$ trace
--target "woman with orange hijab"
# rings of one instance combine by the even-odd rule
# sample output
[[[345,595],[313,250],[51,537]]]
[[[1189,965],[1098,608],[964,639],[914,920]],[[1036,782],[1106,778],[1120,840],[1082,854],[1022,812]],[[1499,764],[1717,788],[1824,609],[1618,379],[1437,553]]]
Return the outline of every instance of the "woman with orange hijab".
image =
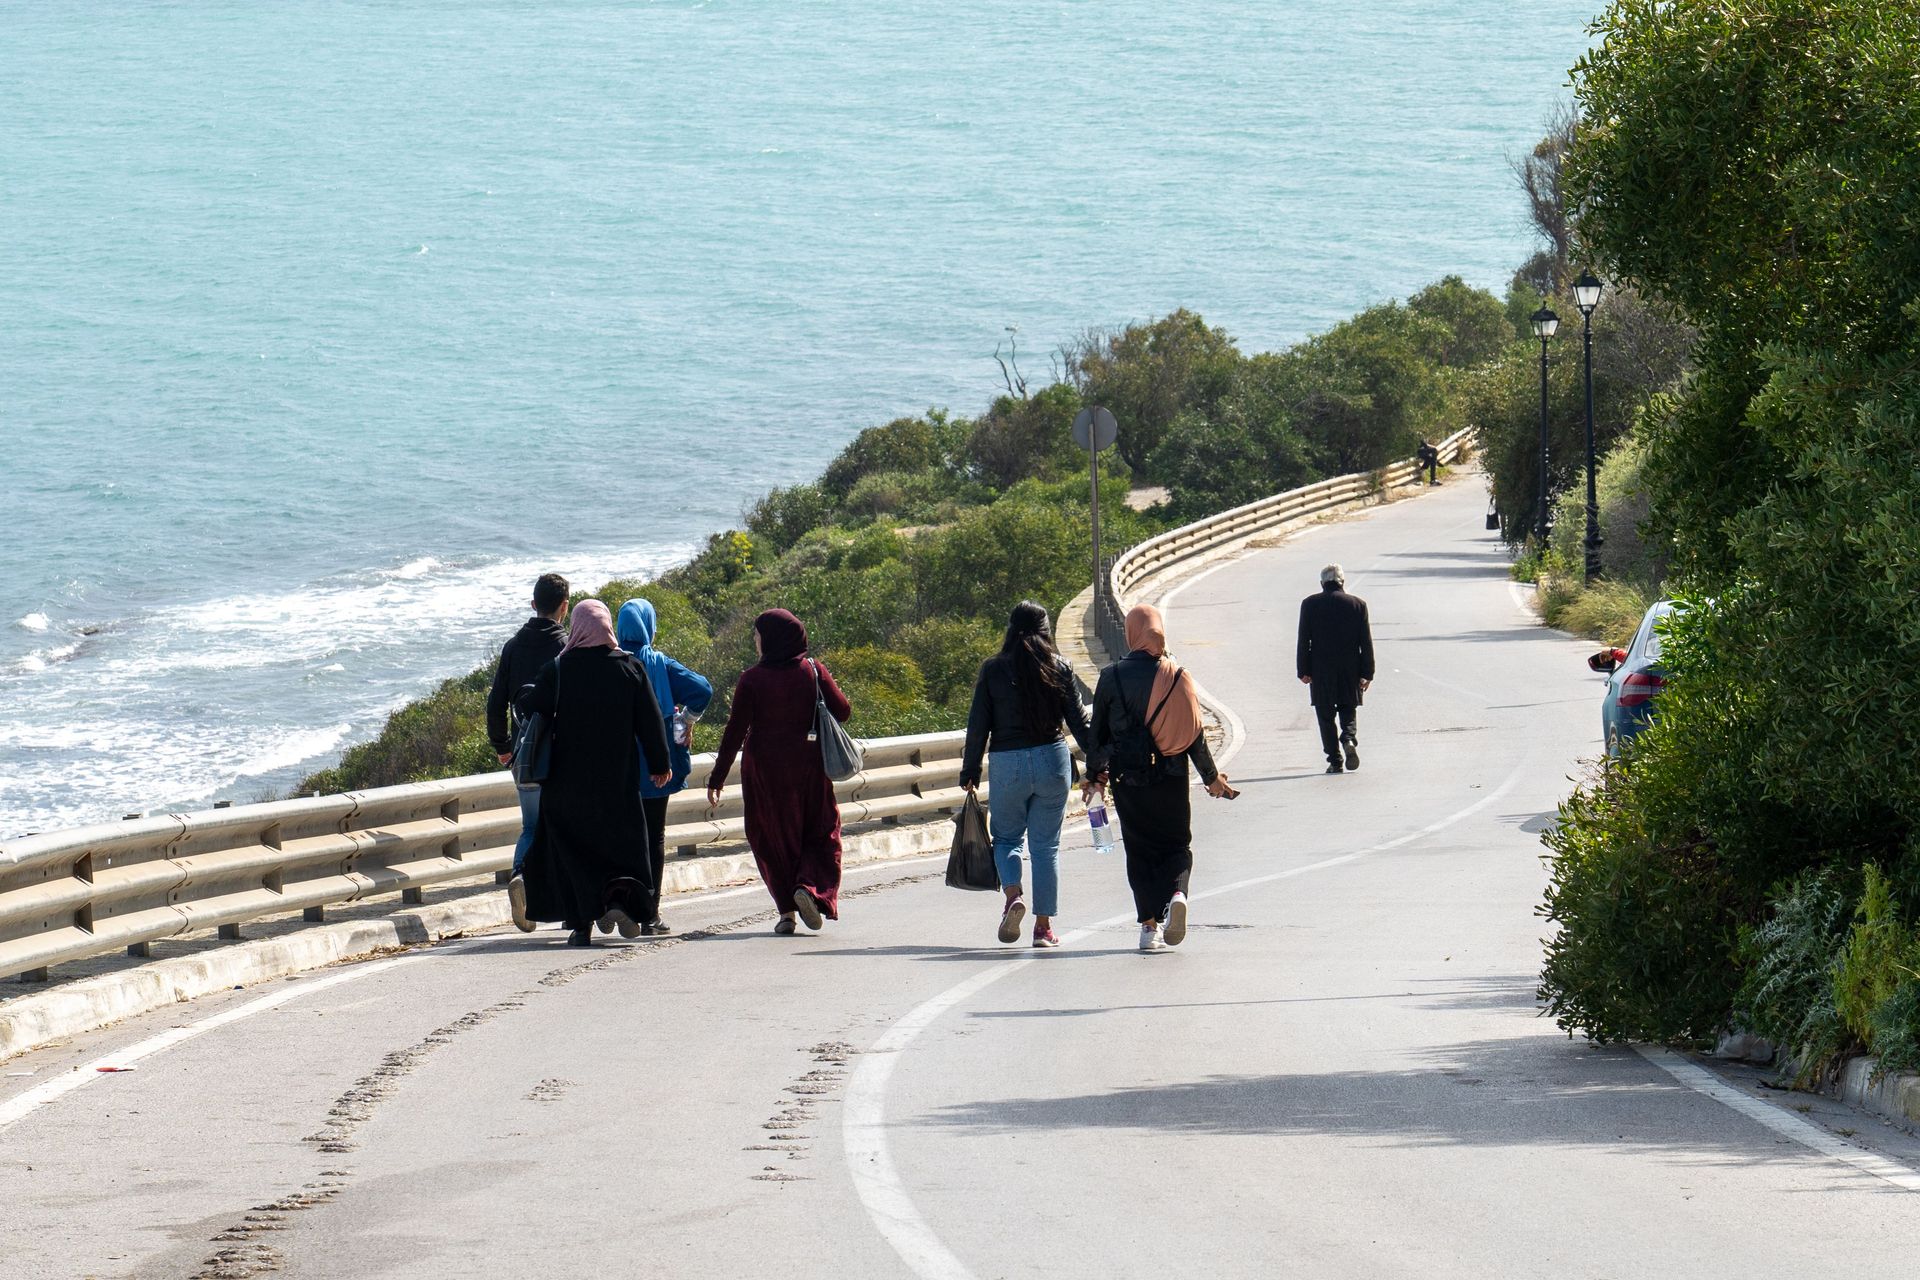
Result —
[[[1129,654],[1102,670],[1095,692],[1091,725],[1090,778],[1110,777],[1126,853],[1127,871],[1141,927],[1140,951],[1160,951],[1183,942],[1187,927],[1187,891],[1192,862],[1188,761],[1196,767],[1211,796],[1230,799],[1237,794],[1214,764],[1205,736],[1194,680],[1167,654],[1163,618],[1157,609],[1142,604],[1128,611],[1125,624]]]

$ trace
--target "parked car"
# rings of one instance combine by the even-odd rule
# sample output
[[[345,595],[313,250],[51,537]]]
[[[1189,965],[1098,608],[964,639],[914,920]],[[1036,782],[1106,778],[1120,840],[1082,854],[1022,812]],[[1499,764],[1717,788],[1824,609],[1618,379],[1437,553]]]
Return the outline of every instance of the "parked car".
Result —
[[[1622,744],[1646,727],[1653,719],[1655,700],[1667,681],[1660,662],[1663,639],[1660,622],[1685,608],[1674,600],[1662,600],[1649,607],[1628,649],[1606,648],[1587,659],[1590,669],[1610,676],[1601,707],[1603,739],[1608,757],[1617,756]]]

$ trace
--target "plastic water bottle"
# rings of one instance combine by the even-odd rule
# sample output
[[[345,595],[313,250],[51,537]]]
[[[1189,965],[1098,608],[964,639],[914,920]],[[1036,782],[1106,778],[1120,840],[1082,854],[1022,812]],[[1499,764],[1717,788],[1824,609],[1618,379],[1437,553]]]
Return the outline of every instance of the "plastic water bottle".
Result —
[[[675,744],[684,747],[691,746],[692,725],[695,719],[684,705],[676,705],[672,719],[672,739]]]
[[[1105,799],[1103,794],[1097,794],[1089,805],[1087,812],[1093,847],[1097,852],[1111,852],[1115,846],[1114,827],[1110,821]]]

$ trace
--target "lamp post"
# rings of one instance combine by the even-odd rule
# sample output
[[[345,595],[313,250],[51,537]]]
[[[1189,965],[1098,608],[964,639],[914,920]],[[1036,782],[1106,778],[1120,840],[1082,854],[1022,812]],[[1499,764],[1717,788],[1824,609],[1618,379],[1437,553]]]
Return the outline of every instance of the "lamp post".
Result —
[[[1530,318],[1531,329],[1540,342],[1541,407],[1540,412],[1536,531],[1540,547],[1544,551],[1549,533],[1548,480],[1548,436],[1549,398],[1548,375],[1548,343],[1557,330],[1559,318],[1547,305],[1543,294],[1542,305]]]
[[[1597,306],[1605,284],[1589,271],[1583,271],[1573,286],[1576,304],[1583,318],[1584,377],[1585,387],[1586,506],[1585,557],[1585,577],[1590,582],[1602,577],[1600,557],[1601,538],[1597,498],[1594,401],[1593,397],[1591,317]]]

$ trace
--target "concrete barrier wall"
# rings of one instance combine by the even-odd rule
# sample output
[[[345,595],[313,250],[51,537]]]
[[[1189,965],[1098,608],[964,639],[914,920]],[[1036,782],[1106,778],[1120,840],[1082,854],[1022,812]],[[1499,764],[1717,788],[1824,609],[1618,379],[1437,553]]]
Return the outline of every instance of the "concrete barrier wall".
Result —
[[[141,818],[31,836],[0,845],[0,976],[46,977],[47,967],[127,948],[139,955],[154,941],[298,910],[319,921],[328,907],[396,893],[416,903],[426,886],[509,870],[520,823],[516,792],[505,772],[344,794]],[[1114,560],[1098,600],[1102,633],[1118,627],[1135,585],[1187,558],[1216,550],[1289,521],[1339,507],[1414,478],[1408,462],[1372,474],[1337,478],[1227,511],[1145,541]],[[956,784],[965,735],[949,732],[868,741],[864,771],[835,788],[847,824],[932,818],[957,810],[963,795]],[[727,788],[715,813],[707,814],[703,791],[714,758],[697,755],[689,787],[669,802],[667,844],[680,857],[744,841],[743,805],[737,780]],[[1443,462],[1460,457],[1467,433],[1462,431],[1440,445]]]

